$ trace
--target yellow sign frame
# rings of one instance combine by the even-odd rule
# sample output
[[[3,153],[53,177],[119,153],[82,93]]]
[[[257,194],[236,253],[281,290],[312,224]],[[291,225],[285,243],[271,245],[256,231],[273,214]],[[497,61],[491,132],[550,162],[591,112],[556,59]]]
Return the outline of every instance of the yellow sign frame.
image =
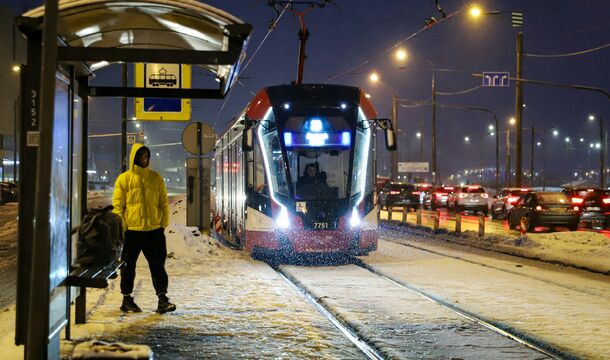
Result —
[[[191,115],[191,99],[181,99],[181,112],[158,112],[146,111],[144,108],[144,98],[135,98],[134,110],[136,120],[169,121],[190,121]],[[181,70],[180,88],[185,89],[191,89],[191,65],[180,64]],[[135,86],[143,88],[146,87],[145,63],[135,63]],[[154,64],[162,66],[165,65],[172,66],[176,66],[176,64]]]

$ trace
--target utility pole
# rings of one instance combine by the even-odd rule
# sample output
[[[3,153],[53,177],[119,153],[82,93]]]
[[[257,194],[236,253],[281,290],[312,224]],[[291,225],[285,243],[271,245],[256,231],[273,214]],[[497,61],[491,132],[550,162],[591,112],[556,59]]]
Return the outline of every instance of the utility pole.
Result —
[[[398,114],[397,114],[399,98],[395,93],[392,98],[392,122],[393,128],[396,132],[398,130],[397,126],[398,120]],[[391,157],[391,180],[394,181],[397,179],[397,173],[398,151],[390,151]]]
[[[600,151],[600,187],[605,190],[605,159],[604,157],[607,146],[604,140],[604,134],[603,119],[600,115],[597,120],[598,120],[599,124]]]
[[[515,184],[518,188],[522,186],[522,127],[523,123],[522,118],[523,96],[522,91],[522,84],[520,80],[522,76],[523,40],[523,34],[519,31],[517,34],[516,48],[517,58],[517,77],[515,91],[515,103],[516,135],[516,158],[515,165],[516,171]]]
[[[510,173],[511,169],[510,162],[510,128],[507,128],[506,135],[506,160],[505,181],[505,187],[510,187],[511,185],[511,175]]]
[[[435,74],[436,73],[432,72],[432,130],[431,138],[432,156],[432,174],[433,184],[436,185],[438,176],[437,162],[436,145],[436,102],[435,79]]]
[[[126,97],[122,97],[122,109],[121,146],[121,172],[125,172],[127,169],[127,146],[126,142],[127,132],[127,101]],[[122,85],[124,88],[127,87],[127,63],[122,63]]]
[[[532,126],[531,133],[531,144],[530,167],[530,186],[534,188],[534,156],[535,136],[535,128],[536,127]]]

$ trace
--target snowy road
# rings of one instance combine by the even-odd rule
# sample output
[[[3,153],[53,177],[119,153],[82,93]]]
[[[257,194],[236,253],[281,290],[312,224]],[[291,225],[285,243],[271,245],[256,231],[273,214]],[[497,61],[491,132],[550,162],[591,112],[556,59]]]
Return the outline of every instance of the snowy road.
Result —
[[[412,241],[403,233],[392,231],[383,231],[383,238],[414,245],[420,248],[409,247],[386,241],[381,241],[379,250],[365,259],[367,264],[392,278],[413,285],[462,308],[552,345],[569,354],[584,358],[603,358],[610,353],[610,337],[606,331],[610,326],[610,282],[608,276],[522,259],[447,243],[441,240],[423,239]]]

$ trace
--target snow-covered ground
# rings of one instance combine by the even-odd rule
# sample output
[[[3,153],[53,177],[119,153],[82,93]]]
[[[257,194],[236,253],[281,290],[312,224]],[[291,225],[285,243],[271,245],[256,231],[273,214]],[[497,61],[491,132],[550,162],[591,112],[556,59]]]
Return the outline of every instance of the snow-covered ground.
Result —
[[[108,289],[88,289],[88,324],[71,326],[73,342],[62,342],[62,353],[69,354],[74,343],[92,339],[149,345],[160,358],[350,358],[362,358],[360,352],[325,319],[303,300],[267,265],[253,260],[242,252],[227,249],[213,239],[185,225],[185,202],[183,198],[171,203],[170,214],[173,223],[166,229],[168,252],[167,268],[170,278],[169,297],[179,306],[176,312],[163,315],[155,314],[156,301],[145,259],[140,257],[134,295],[143,312],[138,314],[123,314],[119,309],[121,298],[117,280],[111,282]],[[346,267],[330,269],[290,267],[290,271],[304,282],[316,284],[318,280],[332,285],[318,289],[320,297],[329,296],[326,302],[343,310],[345,319],[377,326],[373,319],[366,318],[372,314],[383,324],[395,324],[384,330],[396,336],[379,340],[391,345],[419,327],[408,328],[397,326],[402,321],[417,322],[416,314],[430,313],[429,304],[411,301],[404,295],[380,292],[376,280],[341,291],[331,283],[347,282],[361,271],[352,272]],[[480,239],[474,234],[467,233],[457,236],[445,233],[436,236],[439,244],[447,241],[534,258],[539,258],[607,272],[610,268],[610,243],[603,235],[586,232],[563,232],[559,233],[529,235],[524,239],[497,237]],[[486,307],[499,301],[510,303],[510,293],[494,294],[491,287],[469,287],[477,280],[478,270],[464,270],[463,265],[449,264],[438,267],[420,255],[415,256],[415,262],[396,263],[413,257],[413,252],[406,253],[395,245],[382,242],[379,251],[364,259],[379,268],[407,279],[416,278],[448,299]],[[14,305],[0,312],[0,352],[2,359],[23,359],[23,349],[14,345]],[[569,326],[589,319],[591,307],[579,311],[558,306],[558,311],[566,311],[571,316],[558,324],[540,322],[537,329],[547,336],[569,330]],[[434,285],[433,274],[454,274],[458,268],[464,271],[462,279]],[[418,228],[409,230],[408,238],[420,238],[423,246],[431,236],[429,230]],[[377,300],[375,307],[349,300],[351,292]],[[531,301],[539,312],[555,300],[564,298],[546,299],[542,296]],[[590,293],[607,295],[604,285],[587,286]],[[606,322],[599,325],[599,339],[607,339],[606,330],[610,325]],[[514,313],[528,304],[525,298],[514,300]],[[108,193],[90,194],[98,197],[101,207],[108,202]],[[523,316],[524,328],[530,323],[536,324],[538,318]],[[503,280],[504,287],[522,280],[508,277]],[[16,231],[16,225],[6,223],[0,231]],[[500,305],[482,309],[494,315]],[[397,350],[392,353],[400,357],[414,355]],[[513,314],[500,314],[503,320],[510,321]],[[446,314],[441,317],[446,320],[453,317]],[[459,280],[468,285],[458,286]],[[490,280],[483,275],[481,281]]]
[[[532,259],[538,259],[550,262],[589,270],[606,274],[610,274],[610,239],[604,235],[593,231],[580,231],[572,232],[568,231],[545,233],[528,233],[523,237],[504,235],[494,235],[479,237],[477,233],[472,231],[466,231],[460,234],[451,233],[443,230],[434,236],[447,241]],[[392,222],[384,226],[397,229],[407,227],[409,236],[416,236],[429,237],[433,235],[432,228],[420,227]]]

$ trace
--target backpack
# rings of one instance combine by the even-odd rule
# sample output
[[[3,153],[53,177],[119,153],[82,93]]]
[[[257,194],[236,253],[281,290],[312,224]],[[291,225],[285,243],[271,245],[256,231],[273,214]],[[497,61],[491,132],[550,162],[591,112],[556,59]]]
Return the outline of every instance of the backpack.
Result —
[[[76,262],[83,267],[103,267],[120,258],[124,241],[124,235],[121,217],[112,212],[113,205],[106,206],[108,207],[97,209],[89,209],[82,222],[76,229],[79,234],[77,245],[77,257]]]

